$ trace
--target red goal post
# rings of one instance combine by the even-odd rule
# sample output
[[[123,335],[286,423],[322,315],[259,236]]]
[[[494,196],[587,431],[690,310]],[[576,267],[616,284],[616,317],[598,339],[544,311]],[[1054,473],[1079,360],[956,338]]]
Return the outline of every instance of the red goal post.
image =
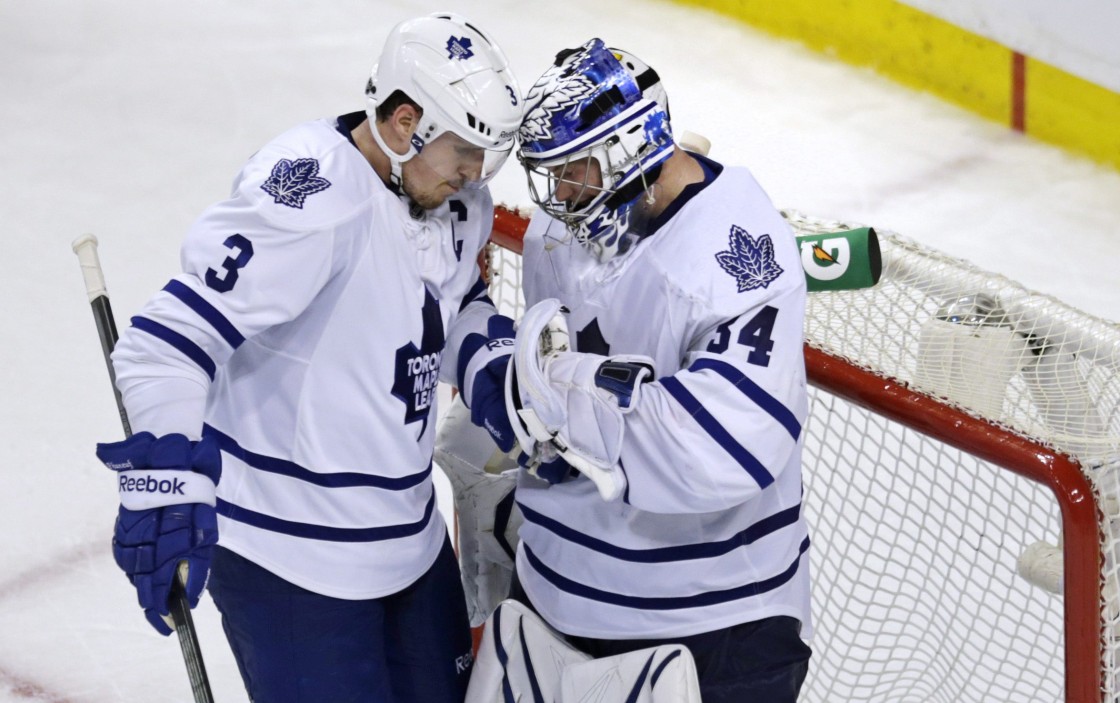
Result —
[[[814,661],[802,700],[1063,700],[1081,703],[1117,700],[1117,601],[1113,526],[1117,500],[1112,488],[1120,462],[1120,328],[890,233],[879,232],[884,256],[883,280],[872,290],[811,294],[807,313],[805,355],[809,383],[814,387],[806,441],[806,508],[814,533]],[[506,314],[517,314],[518,256],[528,221],[524,213],[498,206],[491,240],[504,251],[493,257],[492,298]],[[799,235],[856,227],[784,213]]]

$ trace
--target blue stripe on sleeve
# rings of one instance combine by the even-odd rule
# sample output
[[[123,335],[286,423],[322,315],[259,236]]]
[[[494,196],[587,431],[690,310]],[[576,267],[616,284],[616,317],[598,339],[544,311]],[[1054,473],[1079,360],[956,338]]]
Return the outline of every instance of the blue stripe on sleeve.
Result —
[[[162,289],[181,301],[213,327],[233,349],[238,348],[245,340],[244,336],[236,329],[230,321],[208,302],[192,289],[180,281],[173,279]]]
[[[784,427],[794,440],[798,439],[801,431],[801,427],[794,414],[779,401],[751,380],[736,367],[728,363],[717,359],[707,358],[700,358],[688,368],[690,372],[694,372],[706,369],[712,370],[730,382],[757,405],[769,414]]]
[[[619,560],[637,563],[662,563],[719,557],[741,547],[747,546],[798,521],[801,504],[783,510],[762,519],[727,539],[715,542],[699,543],[644,549],[635,549],[620,547],[578,531],[559,521],[544,515],[518,502],[519,507],[526,522],[539,526],[568,541]]]
[[[203,436],[216,439],[221,450],[239,459],[249,466],[255,469],[296,479],[315,485],[328,488],[363,487],[371,487],[397,491],[411,489],[428,479],[432,471],[431,461],[424,471],[400,477],[388,477],[355,472],[320,473],[312,471],[293,462],[252,452],[242,448],[236,440],[207,424],[203,428]]]
[[[755,596],[778,588],[791,580],[799,568],[802,556],[807,552],[810,542],[807,536],[800,545],[798,554],[786,570],[770,578],[719,591],[709,591],[687,596],[672,596],[652,597],[634,596],[602,590],[580,583],[561,575],[547,566],[536,556],[528,545],[522,542],[524,553],[530,566],[555,587],[576,596],[613,605],[644,610],[673,610],[716,605]]]
[[[626,485],[623,494],[622,499],[625,504],[630,505],[630,481],[623,462],[620,457],[618,464],[620,470],[623,476],[626,480]]]
[[[219,498],[216,507],[217,513],[232,520],[273,532],[304,538],[335,542],[372,542],[407,537],[420,533],[430,521],[435,502],[434,490],[427,504],[423,517],[414,523],[366,528],[340,528],[286,520],[247,509]]]
[[[750,452],[736,441],[727,431],[674,376],[666,376],[659,381],[662,386],[697,422],[705,431],[710,436],[748,472],[761,488],[765,488],[774,482],[773,476]]]
[[[463,298],[459,310],[460,313],[470,304],[478,300],[485,300],[491,302],[487,294],[488,287],[481,275],[476,282]]]
[[[216,366],[214,362],[204,350],[187,337],[157,322],[141,316],[136,316],[130,319],[132,326],[166,342],[186,356],[208,374],[212,382],[216,372]]]
[[[477,333],[469,333],[464,339],[460,347],[457,360],[456,378],[457,388],[461,390],[465,388],[465,374],[470,361],[486,344],[488,340],[485,335]],[[464,396],[464,403],[466,399]]]

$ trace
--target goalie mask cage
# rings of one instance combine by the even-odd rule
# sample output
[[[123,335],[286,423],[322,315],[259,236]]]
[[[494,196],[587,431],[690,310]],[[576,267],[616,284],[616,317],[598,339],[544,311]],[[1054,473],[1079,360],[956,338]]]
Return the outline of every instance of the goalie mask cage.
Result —
[[[809,294],[805,351],[810,391],[810,413],[804,440],[804,508],[810,524],[815,632],[809,675],[800,697],[804,701],[1019,701],[1120,702],[1120,596],[1117,589],[1120,525],[1117,478],[1120,467],[1120,328],[892,233],[879,232],[884,272],[877,286],[865,290]],[[528,221],[517,211],[497,208],[491,256],[491,297],[503,312],[514,316],[521,310],[519,243]],[[785,213],[797,234],[837,231],[857,226]]]

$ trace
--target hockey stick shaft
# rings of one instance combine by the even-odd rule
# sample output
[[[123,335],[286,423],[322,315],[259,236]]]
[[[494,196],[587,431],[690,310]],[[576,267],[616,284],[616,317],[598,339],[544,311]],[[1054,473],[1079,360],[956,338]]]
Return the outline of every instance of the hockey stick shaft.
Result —
[[[124,432],[127,437],[132,435],[130,423],[118,388],[110,356],[118,339],[118,335],[97,251],[97,238],[87,233],[75,240],[72,247],[79,260],[107,368]],[[210,703],[214,702],[184,586],[185,575],[183,569],[184,564],[180,564],[179,576],[173,580],[169,604],[169,608],[181,648],[192,690],[193,698],[196,703]]]

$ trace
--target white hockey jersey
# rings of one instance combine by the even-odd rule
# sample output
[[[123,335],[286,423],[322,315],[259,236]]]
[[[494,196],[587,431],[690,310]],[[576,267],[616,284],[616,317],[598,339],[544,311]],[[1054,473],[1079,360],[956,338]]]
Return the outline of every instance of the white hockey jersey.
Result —
[[[591,482],[582,476],[551,487],[524,474],[516,494],[525,520],[517,556],[518,575],[531,601],[551,624],[567,634],[609,639],[633,639],[687,636],[781,614],[799,619],[806,638],[810,632],[808,533],[801,511],[801,429],[808,412],[802,343],[806,285],[792,232],[749,172],[704,161],[710,181],[690,186],[659,219],[660,227],[626,254],[601,265],[567,235],[563,225],[538,211],[525,234],[524,285],[528,305],[553,296],[569,307],[568,327],[577,352],[643,354],[655,359],[658,381],[644,385],[640,405],[627,415],[621,464],[630,485],[620,502],[604,503]]]
[[[301,587],[329,596],[350,599],[378,597],[404,589],[430,567],[445,540],[446,528],[437,510],[431,477],[437,380],[454,380],[456,344],[494,312],[474,261],[490,233],[494,209],[488,191],[462,191],[438,208],[414,220],[406,203],[384,185],[347,135],[363,114],[299,125],[268,144],[250,159],[236,179],[231,197],[207,209],[187,233],[181,252],[182,271],[142,309],[122,336],[112,359],[134,431],[215,436],[222,447],[223,473],[217,490],[220,544]]]

